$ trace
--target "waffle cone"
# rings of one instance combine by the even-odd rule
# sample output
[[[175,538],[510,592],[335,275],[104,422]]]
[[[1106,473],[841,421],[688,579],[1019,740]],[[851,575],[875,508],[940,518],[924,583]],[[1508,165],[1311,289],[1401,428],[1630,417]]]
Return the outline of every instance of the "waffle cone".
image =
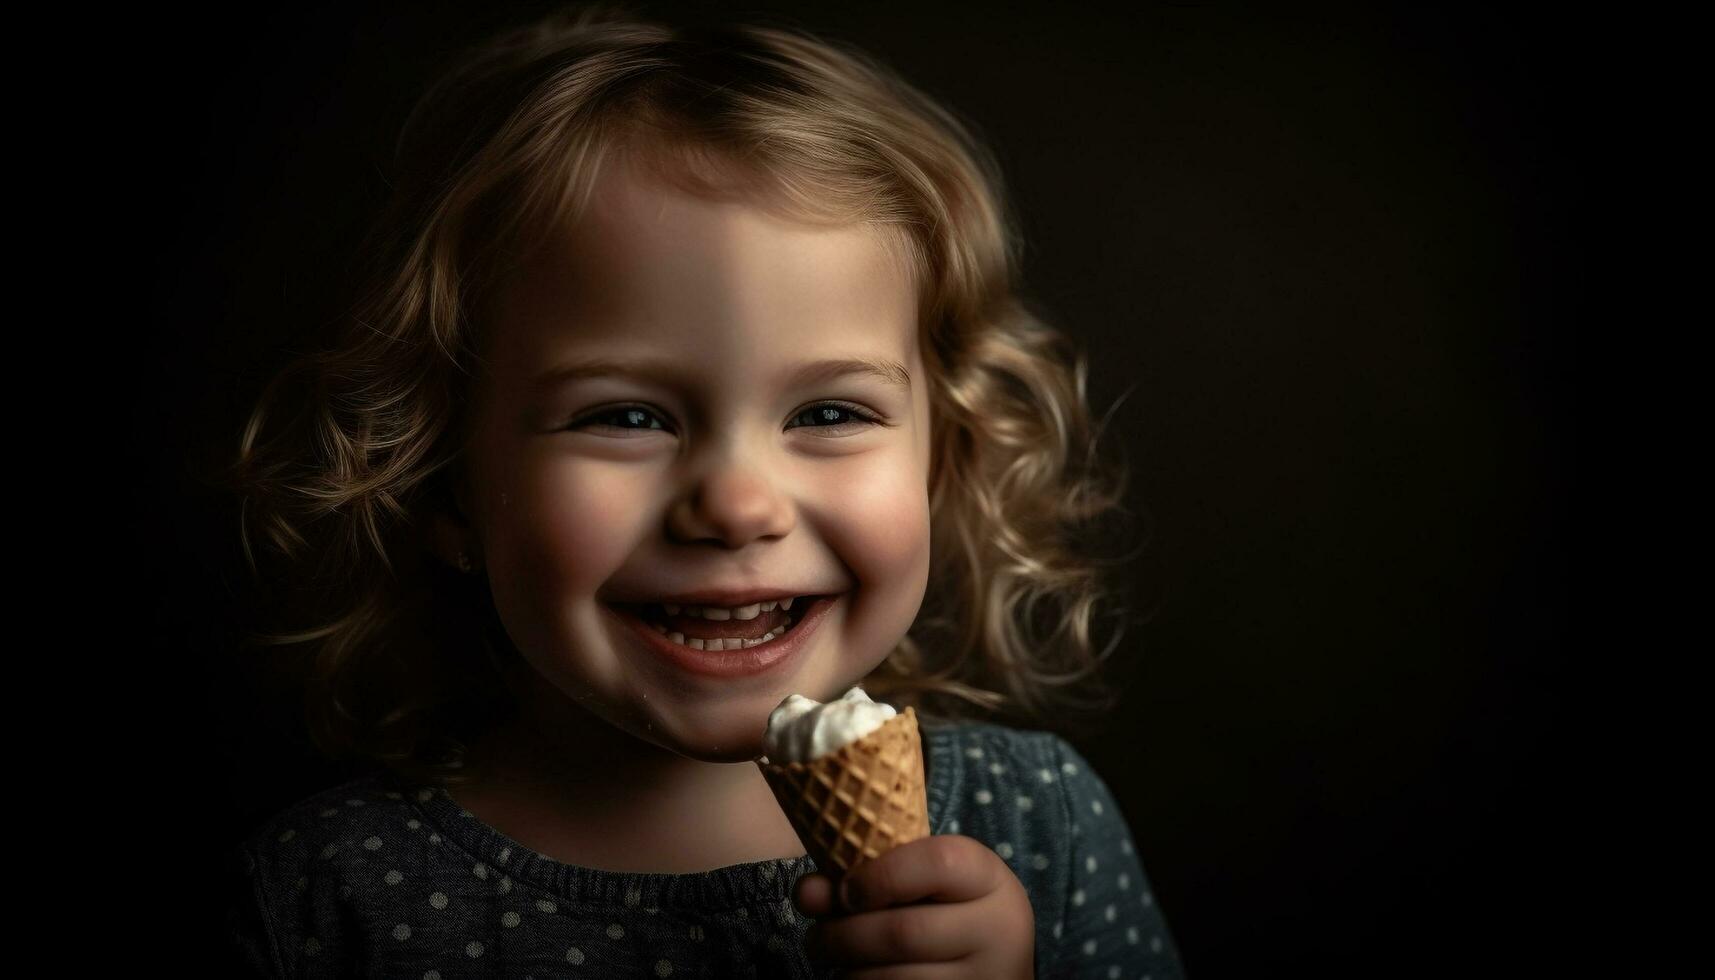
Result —
[[[892,848],[929,835],[924,764],[916,715],[912,707],[907,707],[876,730],[809,763],[757,763],[782,808],[819,870],[835,878]]]

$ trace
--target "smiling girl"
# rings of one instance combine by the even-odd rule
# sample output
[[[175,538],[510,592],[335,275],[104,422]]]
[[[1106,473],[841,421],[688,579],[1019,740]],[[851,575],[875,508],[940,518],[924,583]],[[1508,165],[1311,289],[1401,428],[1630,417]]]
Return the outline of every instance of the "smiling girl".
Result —
[[[1017,251],[993,158],[953,115],[863,54],[792,28],[677,29],[604,8],[557,15],[479,46],[432,89],[406,126],[395,198],[367,252],[375,265],[342,332],[280,374],[248,423],[236,471],[251,533],[326,606],[318,627],[275,639],[299,656],[312,737],[332,759],[374,761],[377,772],[302,801],[260,827],[234,853],[242,880],[231,928],[248,966],[267,976],[811,975],[823,963],[877,976],[1176,976],[1177,959],[1122,815],[1102,780],[1060,735],[1067,714],[1103,708],[1088,627],[1101,590],[1093,561],[1069,546],[1069,532],[1117,507],[1118,490],[1078,467],[1091,441],[1081,364],[1068,369],[1065,338],[1030,315],[1016,296]],[[923,719],[932,834],[872,861],[839,897],[809,859],[755,764],[769,712],[792,692],[828,701],[857,684]]]

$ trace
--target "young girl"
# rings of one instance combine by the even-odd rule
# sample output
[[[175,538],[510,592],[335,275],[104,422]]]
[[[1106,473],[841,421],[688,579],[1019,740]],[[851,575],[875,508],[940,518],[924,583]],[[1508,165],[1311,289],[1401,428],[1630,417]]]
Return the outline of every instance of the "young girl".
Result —
[[[1115,798],[1058,730],[1109,707],[1089,629],[1103,583],[1072,532],[1119,507],[1120,490],[1085,467],[1092,445],[1082,361],[1017,298],[1018,250],[993,157],[952,114],[863,54],[789,28],[675,29],[605,8],[556,15],[480,46],[429,92],[404,128],[394,202],[365,253],[374,267],[335,339],[279,375],[245,428],[235,477],[245,497],[247,553],[277,561],[319,618],[312,628],[274,638],[304,686],[312,738],[332,759],[375,763],[375,772],[299,802],[235,848],[233,937],[248,967],[265,976],[810,976],[836,965],[862,977],[1176,977],[1176,953]],[[932,834],[860,867],[835,889],[813,866],[755,764],[769,712],[791,693],[829,701],[860,682],[872,697],[921,716]]]

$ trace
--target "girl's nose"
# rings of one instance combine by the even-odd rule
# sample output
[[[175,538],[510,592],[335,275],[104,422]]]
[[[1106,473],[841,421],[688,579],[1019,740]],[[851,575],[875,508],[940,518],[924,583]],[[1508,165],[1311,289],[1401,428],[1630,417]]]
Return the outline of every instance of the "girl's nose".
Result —
[[[767,477],[753,468],[741,466],[722,466],[696,480],[669,510],[669,531],[677,539],[686,543],[714,539],[731,548],[738,548],[760,537],[781,537],[791,530],[794,521],[789,501]]]

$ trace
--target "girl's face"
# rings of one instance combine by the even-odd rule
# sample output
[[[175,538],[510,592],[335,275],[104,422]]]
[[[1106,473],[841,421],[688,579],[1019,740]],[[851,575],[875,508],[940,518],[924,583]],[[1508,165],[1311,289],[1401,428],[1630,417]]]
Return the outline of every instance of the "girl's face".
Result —
[[[498,290],[484,325],[488,373],[478,382],[461,503],[506,630],[544,686],[530,700],[553,711],[586,710],[638,738],[703,761],[738,762],[757,757],[768,713],[790,693],[831,700],[876,668],[912,624],[924,597],[929,567],[929,411],[916,335],[916,296],[905,270],[871,226],[816,227],[789,222],[751,205],[712,202],[684,194],[627,167],[604,172],[583,221],[566,229]],[[617,607],[710,590],[784,596],[837,595],[801,650],[785,663],[752,676],[716,678],[681,668],[649,646]],[[895,377],[865,372],[806,374],[812,364],[853,359],[902,369]]]

